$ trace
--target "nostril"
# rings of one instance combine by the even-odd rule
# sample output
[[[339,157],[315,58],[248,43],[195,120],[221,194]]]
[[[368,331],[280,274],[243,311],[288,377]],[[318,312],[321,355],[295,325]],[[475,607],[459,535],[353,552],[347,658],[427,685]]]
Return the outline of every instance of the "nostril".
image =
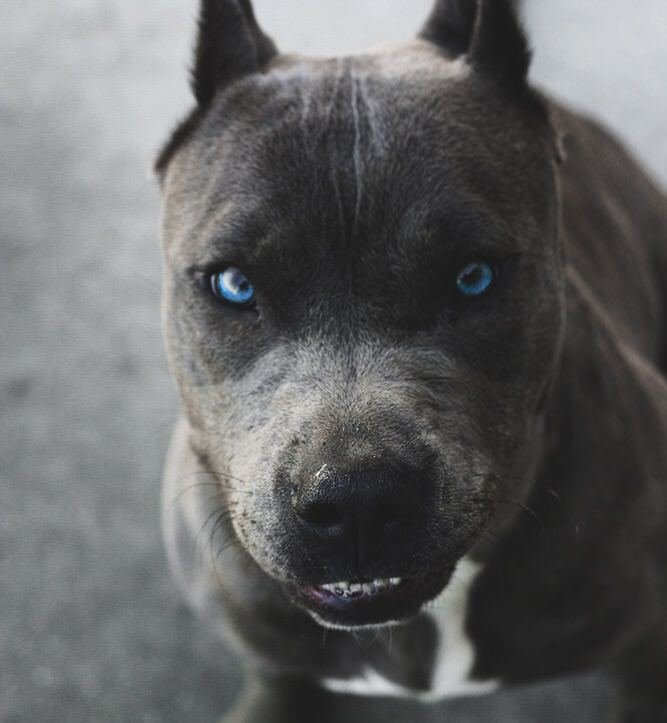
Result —
[[[342,512],[333,504],[326,502],[312,502],[305,505],[295,504],[295,511],[300,518],[311,525],[326,528],[332,528],[342,525],[344,521]]]
[[[412,515],[412,507],[410,503],[398,504],[393,500],[380,500],[366,515],[368,525],[375,529],[389,533],[399,528],[406,522],[410,520]]]
[[[339,525],[343,522],[343,517],[339,510],[334,505],[323,502],[316,502],[307,506],[304,510],[298,511],[299,516],[307,522],[309,522],[313,525],[319,525],[322,527],[332,527]]]

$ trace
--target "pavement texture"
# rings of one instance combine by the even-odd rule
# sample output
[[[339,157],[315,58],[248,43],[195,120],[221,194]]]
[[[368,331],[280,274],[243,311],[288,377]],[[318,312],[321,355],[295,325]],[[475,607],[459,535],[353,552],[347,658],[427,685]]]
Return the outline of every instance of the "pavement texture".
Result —
[[[195,14],[194,0],[53,0],[6,0],[0,6],[0,480],[0,720],[4,723],[155,722],[213,722],[227,709],[240,683],[239,664],[182,605],[166,568],[159,532],[159,482],[163,453],[179,405],[164,364],[159,326],[159,198],[149,170],[157,147],[189,102],[185,78]],[[662,0],[527,0],[526,14],[536,52],[534,77],[554,92],[609,122],[663,182],[667,181],[667,105],[663,72],[667,64],[667,8]],[[428,0],[280,0],[256,0],[259,17],[283,48],[318,53],[344,52],[410,36],[426,13]],[[610,698],[601,682],[588,678],[454,702],[427,712],[386,704],[387,721],[445,720],[466,723],[590,722],[602,720]]]

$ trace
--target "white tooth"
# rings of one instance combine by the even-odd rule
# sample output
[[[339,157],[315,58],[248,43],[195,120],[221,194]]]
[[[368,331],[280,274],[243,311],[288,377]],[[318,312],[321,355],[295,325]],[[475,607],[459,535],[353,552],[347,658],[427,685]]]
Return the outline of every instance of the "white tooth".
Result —
[[[385,588],[388,584],[388,580],[384,579],[379,579],[374,581],[375,586],[381,588]]]
[[[370,583],[364,583],[362,587],[365,594],[369,594],[369,595],[373,593],[373,585]]]
[[[389,579],[389,581],[392,586],[395,586],[401,583],[401,578],[399,577],[394,577]]]
[[[355,593],[360,592],[362,589],[362,585],[359,583],[354,583],[349,586],[349,588],[350,592]]]

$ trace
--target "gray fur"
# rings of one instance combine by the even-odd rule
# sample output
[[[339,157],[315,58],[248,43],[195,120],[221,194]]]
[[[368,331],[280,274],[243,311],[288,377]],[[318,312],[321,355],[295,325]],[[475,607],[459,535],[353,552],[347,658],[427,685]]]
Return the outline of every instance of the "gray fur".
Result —
[[[517,72],[512,82],[486,70],[498,48],[482,48],[478,26],[475,44],[481,66],[424,41],[339,61],[277,55],[265,68],[224,86],[163,163],[165,267],[164,328],[169,360],[185,406],[165,474],[165,525],[172,564],[190,600],[245,656],[256,675],[271,676],[270,695],[281,700],[324,679],[348,680],[371,668],[414,694],[429,691],[439,638],[429,617],[421,614],[359,647],[348,631],[331,629],[323,646],[321,618],[309,615],[297,589],[356,576],[364,579],[442,571],[441,590],[464,554],[481,564],[484,571],[472,589],[467,628],[477,648],[476,678],[517,682],[572,669],[606,666],[627,683],[627,697],[660,716],[667,708],[652,687],[642,688],[625,632],[632,618],[665,597],[665,567],[650,592],[651,575],[657,575],[656,541],[664,539],[664,480],[665,385],[662,377],[665,201],[614,143],[586,122],[540,97],[523,84],[520,47],[502,73]],[[354,558],[311,537],[294,514],[294,499],[308,488],[334,485],[331,473],[399,467],[419,502],[396,532]],[[553,644],[540,605],[558,611],[568,575],[587,590],[573,614],[605,634],[587,648],[583,632]],[[258,289],[258,313],[222,307],[206,290],[206,275],[229,264],[241,267]],[[502,259],[498,291],[466,307],[454,296],[450,285],[466,259]],[[603,534],[642,528],[635,551],[647,561],[644,578],[623,567],[623,541],[602,541]],[[562,576],[553,580],[545,569],[533,517],[560,541]],[[569,524],[583,515],[577,526],[589,550],[604,549],[609,559],[581,571]],[[614,191],[619,166],[647,190],[635,208]],[[623,452],[614,424],[643,415],[642,442]],[[621,471],[631,467],[644,494],[635,507]],[[616,397],[592,381],[605,372],[624,382]],[[516,646],[519,619],[538,630],[523,651]],[[599,595],[611,576],[622,586],[613,596]],[[573,138],[563,166],[559,134]],[[322,699],[316,693],[303,714],[314,717]],[[665,617],[657,617],[652,635],[665,636]],[[581,207],[595,182],[599,196]],[[600,445],[609,447],[606,458],[594,459]],[[349,709],[341,703],[339,720],[349,720]],[[600,499],[600,522],[589,499]],[[247,710],[242,720],[261,720]],[[409,646],[421,639],[418,656]]]

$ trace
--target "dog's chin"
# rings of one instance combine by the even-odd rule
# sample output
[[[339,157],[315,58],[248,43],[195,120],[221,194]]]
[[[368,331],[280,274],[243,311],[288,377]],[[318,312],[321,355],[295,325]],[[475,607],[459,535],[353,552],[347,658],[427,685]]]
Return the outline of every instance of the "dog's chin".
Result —
[[[369,580],[342,581],[316,585],[298,585],[291,582],[284,587],[292,602],[308,612],[321,626],[338,629],[349,629],[395,625],[405,622],[415,617],[426,603],[436,598],[449,582],[454,570],[453,566],[436,571],[408,577],[398,577]]]

